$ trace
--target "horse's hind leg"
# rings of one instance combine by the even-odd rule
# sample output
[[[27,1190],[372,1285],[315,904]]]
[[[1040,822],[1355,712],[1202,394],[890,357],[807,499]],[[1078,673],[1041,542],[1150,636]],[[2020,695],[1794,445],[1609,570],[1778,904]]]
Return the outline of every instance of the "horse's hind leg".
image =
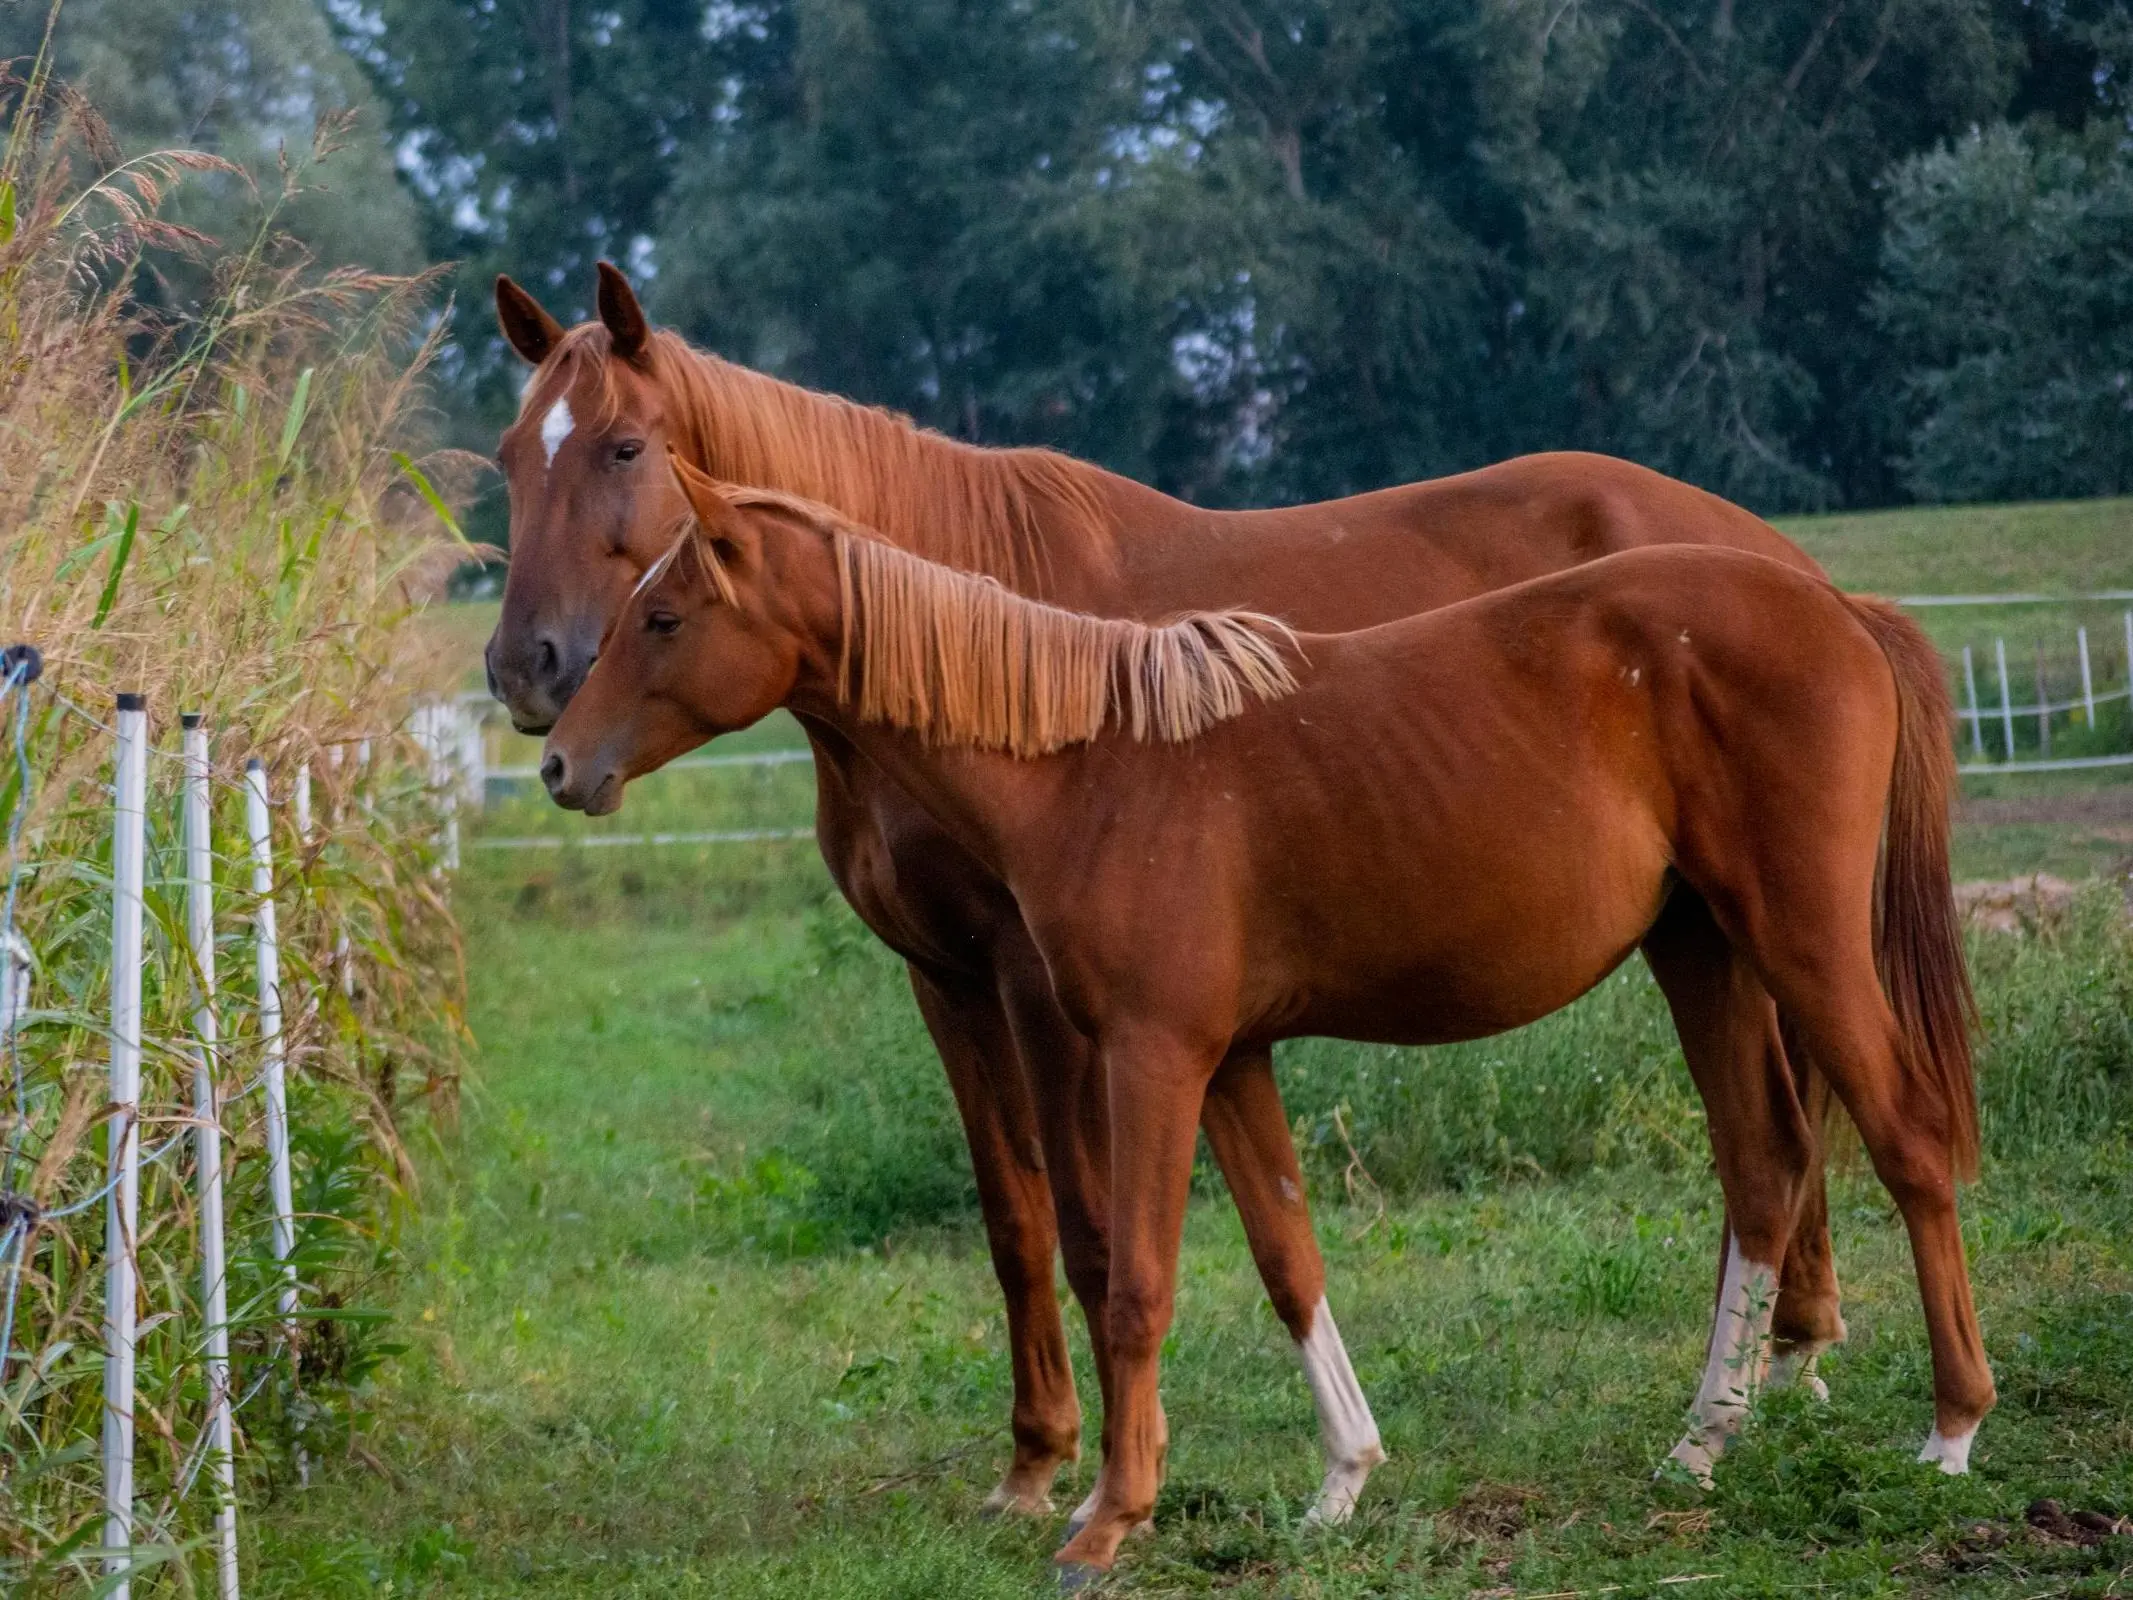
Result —
[[[1830,1235],[1827,1184],[1827,1133],[1832,1097],[1827,1075],[1816,1070],[1802,1038],[1781,1012],[1780,1033],[1809,1129],[1816,1141],[1799,1210],[1783,1263],[1772,1327],[1774,1382],[1794,1378],[1820,1399],[1828,1398],[1827,1386],[1815,1370],[1820,1354],[1846,1337]]]
[[[1903,1072],[1904,1040],[1877,978],[1863,929],[1853,949],[1830,948],[1830,941],[1803,940],[1768,963],[1765,972],[1799,1022],[1811,1049],[1855,1123],[1877,1172],[1903,1215],[1910,1240],[1932,1352],[1936,1406],[1935,1427],[1920,1458],[1952,1474],[1965,1472],[1976,1427],[1994,1402],[1994,1388],[1973,1305],[1957,1214],[1951,1109],[1922,1076]]]
[[[1829,1229],[1825,1131],[1831,1096],[1826,1076],[1815,1071],[1798,1034],[1780,1017],[1780,1034],[1807,1123],[1817,1142],[1804,1180],[1801,1201],[1781,1267],[1771,1329],[1773,1387],[1796,1381],[1818,1400],[1828,1399],[1828,1387],[1816,1369],[1821,1353],[1846,1338]],[[1733,1231],[1729,1214],[1723,1221],[1717,1276],[1722,1285],[1730,1254]]]
[[[1709,1482],[1712,1464],[1741,1425],[1767,1370],[1780,1277],[1816,1146],[1779,1038],[1775,1007],[1755,973],[1718,928],[1701,898],[1684,888],[1677,891],[1645,942],[1645,954],[1669,1003],[1688,1065],[1704,1102],[1727,1213],[1728,1239],[1702,1378],[1691,1411],[1689,1428],[1670,1456],[1702,1481]]]
[[[915,966],[910,968],[914,996],[945,1065],[965,1129],[996,1275],[1005,1298],[1014,1392],[1011,1420],[1014,1452],[1010,1470],[984,1503],[986,1512],[1041,1513],[1050,1510],[1049,1489],[1060,1466],[1078,1456],[1080,1413],[1063,1326],[1054,1292],[1055,1220],[1044,1156],[1016,1050],[997,998],[981,984],[934,980]]]
[[[1234,1198],[1257,1265],[1274,1308],[1296,1343],[1318,1414],[1326,1465],[1321,1488],[1305,1520],[1313,1524],[1346,1521],[1372,1469],[1386,1459],[1380,1436],[1326,1301],[1324,1267],[1312,1226],[1294,1147],[1266,1046],[1233,1050],[1211,1081],[1202,1110],[1202,1127]]]

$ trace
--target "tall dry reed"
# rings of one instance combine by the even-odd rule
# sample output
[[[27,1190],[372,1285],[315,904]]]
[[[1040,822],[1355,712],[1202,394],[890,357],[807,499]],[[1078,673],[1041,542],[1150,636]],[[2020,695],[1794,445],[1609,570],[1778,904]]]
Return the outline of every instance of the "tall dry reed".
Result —
[[[409,1170],[402,1144],[410,1101],[450,1102],[462,991],[457,941],[435,860],[435,806],[407,732],[411,706],[447,682],[425,639],[421,605],[465,551],[431,480],[404,454],[419,437],[427,282],[307,270],[275,234],[272,218],[341,129],[283,172],[257,238],[227,250],[160,221],[156,209],[176,183],[250,181],[199,154],[171,151],[119,164],[92,111],[37,66],[0,83],[7,140],[0,162],[0,644],[26,639],[43,649],[45,676],[29,693],[27,790],[8,771],[0,813],[21,823],[14,917],[36,958],[30,1017],[0,1069],[0,1151],[16,1152],[3,1183],[50,1213],[103,1183],[110,933],[110,710],[115,690],[143,691],[152,709],[141,1145],[174,1148],[142,1175],[139,1230],[138,1593],[204,1588],[212,1562],[198,1542],[213,1514],[199,1451],[205,1395],[189,1118],[195,967],[185,949],[178,832],[178,712],[201,711],[214,731],[225,1125],[241,1496],[253,1496],[330,1452],[360,1451],[364,1380],[386,1348],[375,1313]],[[96,1206],[35,1228],[0,1384],[0,1592],[76,1592],[99,1569],[102,1208]],[[274,1320],[259,1093],[259,1047],[240,778],[248,756],[264,760],[273,781],[304,1314],[292,1350]],[[157,311],[173,252],[215,285],[204,310]],[[299,840],[288,801],[302,762],[314,780],[314,833]]]

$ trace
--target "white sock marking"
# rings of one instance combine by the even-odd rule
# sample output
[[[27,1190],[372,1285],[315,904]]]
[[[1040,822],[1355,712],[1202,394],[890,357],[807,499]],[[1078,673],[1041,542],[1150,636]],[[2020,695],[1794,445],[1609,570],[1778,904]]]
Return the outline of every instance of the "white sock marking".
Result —
[[[1936,1426],[1918,1457],[1919,1462],[1937,1464],[1942,1473],[1953,1476],[1967,1474],[1970,1451],[1977,1429],[1974,1423],[1970,1428],[1952,1437],[1944,1436]]]
[[[1314,1308],[1310,1331],[1297,1347],[1318,1413],[1326,1465],[1321,1489],[1305,1520],[1307,1524],[1336,1524],[1348,1520],[1371,1470],[1386,1459],[1377,1428],[1324,1296]]]
[[[544,416],[540,431],[540,438],[545,452],[545,466],[551,468],[561,446],[574,429],[574,420],[567,398],[559,398]]]
[[[1711,1479],[1711,1467],[1741,1425],[1767,1374],[1770,1357],[1770,1327],[1776,1299],[1777,1269],[1745,1259],[1735,1238],[1729,1236],[1726,1266],[1707,1355],[1707,1363],[1692,1410],[1689,1430],[1669,1455],[1707,1485]]]

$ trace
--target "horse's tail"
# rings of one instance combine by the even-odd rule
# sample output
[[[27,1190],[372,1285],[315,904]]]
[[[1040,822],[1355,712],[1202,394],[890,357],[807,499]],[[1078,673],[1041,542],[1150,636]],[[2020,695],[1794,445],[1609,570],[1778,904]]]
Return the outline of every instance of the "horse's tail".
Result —
[[[1938,652],[1919,627],[1887,600],[1847,595],[1851,611],[1879,645],[1893,672],[1898,696],[1898,732],[1880,873],[1877,960],[1883,985],[1904,1036],[1908,1074],[1927,1083],[1946,1107],[1951,1155],[1958,1178],[1975,1177],[1979,1158],[1979,1124],[1972,1058],[1972,1032],[1977,1016],[1952,889],[1950,865],[1950,804],[1956,781],[1952,706]]]

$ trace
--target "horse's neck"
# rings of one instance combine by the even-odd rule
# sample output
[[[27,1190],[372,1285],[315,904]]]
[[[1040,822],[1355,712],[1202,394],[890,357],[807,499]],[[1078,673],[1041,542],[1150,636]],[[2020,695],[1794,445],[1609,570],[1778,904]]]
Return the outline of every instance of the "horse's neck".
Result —
[[[1056,782],[1057,763],[1076,759],[1072,750],[1033,761],[967,747],[929,745],[915,733],[880,723],[866,722],[840,703],[828,685],[801,685],[789,706],[808,731],[818,759],[829,756],[838,766],[847,788],[861,789],[882,779],[914,801],[972,857],[997,874],[1031,824],[1044,791]]]
[[[918,429],[913,424],[694,351],[720,399],[694,406],[689,443],[701,471],[822,501],[921,556],[959,566],[969,564],[970,546],[985,538],[1029,538],[1020,571],[991,570],[1030,594],[1083,608],[1116,612],[1151,582],[1164,606],[1218,516],[1092,464],[1033,450],[983,449]],[[973,502],[957,502],[958,481],[977,462],[1005,474],[1017,496],[1024,527],[972,529],[952,525]],[[788,428],[806,440],[808,449],[787,451],[761,441]],[[746,425],[754,406],[783,418],[776,430]],[[945,515],[928,514],[928,501],[951,508]]]

